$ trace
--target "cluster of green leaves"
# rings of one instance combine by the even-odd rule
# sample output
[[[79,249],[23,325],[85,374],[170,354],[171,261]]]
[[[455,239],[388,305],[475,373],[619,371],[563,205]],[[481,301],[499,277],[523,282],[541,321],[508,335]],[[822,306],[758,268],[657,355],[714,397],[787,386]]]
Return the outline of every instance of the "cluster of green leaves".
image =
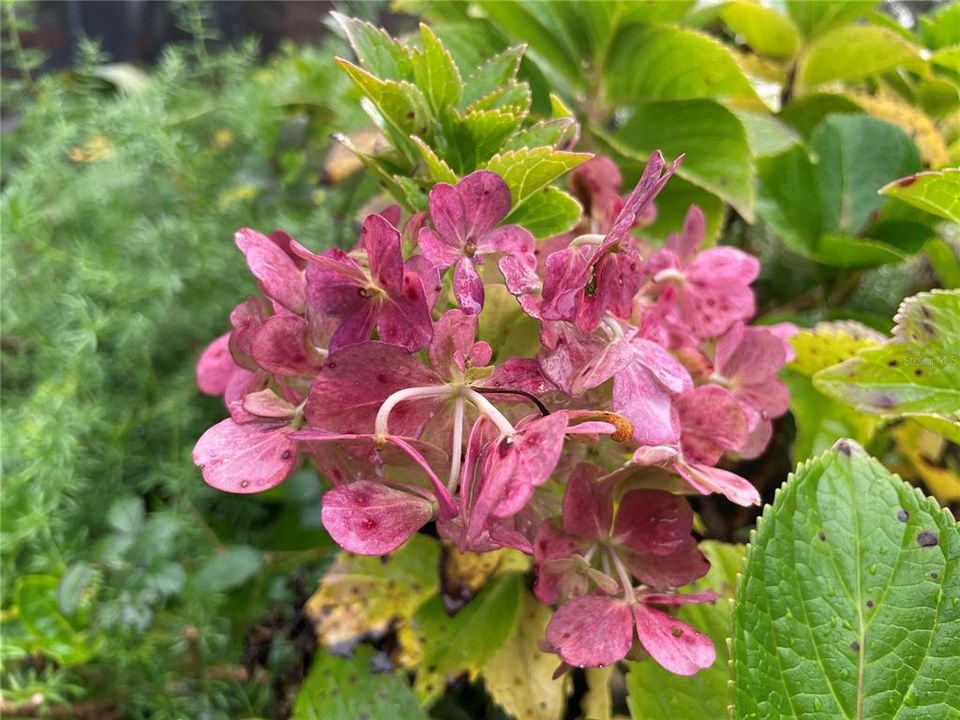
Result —
[[[426,210],[428,189],[437,182],[455,183],[461,176],[478,169],[488,169],[502,176],[510,188],[514,205],[508,221],[522,224],[538,237],[548,237],[569,230],[579,220],[581,209],[575,198],[549,184],[589,158],[588,154],[559,149],[576,142],[577,124],[563,105],[554,100],[551,117],[529,123],[532,99],[530,85],[517,77],[524,50],[522,46],[511,47],[478,62],[457,62],[442,40],[427,25],[421,25],[419,36],[404,44],[369,23],[333,13],[360,62],[360,66],[339,58],[338,63],[363,96],[363,105],[387,142],[366,153],[343,136],[342,141],[349,144],[386,189],[409,210]],[[469,75],[460,68],[473,68]]]
[[[194,440],[225,413],[219,401],[198,396],[192,366],[205,344],[224,329],[229,311],[243,295],[243,260],[231,241],[239,226],[283,227],[317,249],[352,242],[354,210],[377,191],[371,179],[356,175],[334,188],[320,184],[329,131],[360,126],[365,118],[348,96],[350,86],[328,59],[344,47],[337,43],[320,48],[288,49],[263,66],[254,45],[220,55],[172,46],[149,76],[129,67],[105,65],[95,46],[85,44],[79,69],[6,86],[5,113],[19,121],[3,142],[3,466],[2,566],[3,712],[23,706],[42,713],[54,705],[69,716],[230,717],[274,714],[269,680],[242,681],[243,639],[258,616],[276,605],[293,609],[297,600],[283,578],[304,572],[308,586],[323,560],[329,540],[319,527],[319,481],[308,473],[263,501],[239,502],[205,488],[189,457]],[[281,626],[272,656],[283,673],[298,662]]]

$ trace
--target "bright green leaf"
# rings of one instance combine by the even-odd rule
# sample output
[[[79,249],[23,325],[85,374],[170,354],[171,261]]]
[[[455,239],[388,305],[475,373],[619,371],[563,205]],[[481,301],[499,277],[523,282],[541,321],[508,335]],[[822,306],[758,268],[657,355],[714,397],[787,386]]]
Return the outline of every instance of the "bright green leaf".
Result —
[[[807,38],[813,38],[838,25],[843,25],[863,15],[873,8],[876,4],[876,0],[845,0],[841,2],[812,2],[808,0],[788,0],[786,4],[789,16]]]
[[[569,142],[568,138],[575,137],[577,128],[575,120],[571,118],[555,118],[555,119],[540,121],[520,131],[510,138],[503,148],[507,150],[544,146],[558,146],[562,141]]]
[[[373,649],[360,645],[355,649],[353,658],[334,656],[324,649],[319,650],[296,698],[291,720],[357,720],[362,717],[371,720],[427,720],[427,715],[415,698],[406,682],[396,672],[379,670],[372,665]]]
[[[414,53],[412,60],[414,76],[418,86],[423,92],[436,114],[456,106],[460,101],[463,90],[463,83],[459,71],[450,54],[439,39],[427,25],[421,23],[420,27],[423,51]]]
[[[561,234],[573,228],[582,217],[582,208],[579,202],[566,192],[555,187],[547,187],[531,196],[527,201],[508,216],[505,222],[519,224],[531,232],[536,238],[541,239]]]
[[[469,105],[484,96],[514,81],[524,52],[524,46],[517,46],[508,49],[488,59],[469,76],[464,84],[462,101],[464,105]]]
[[[88,644],[84,635],[78,632],[60,611],[57,600],[58,582],[55,577],[43,575],[24,575],[16,579],[14,590],[14,600],[19,621],[26,630],[37,642],[37,650],[43,654],[53,658],[63,665],[83,664],[94,654],[94,648]]]
[[[706,541],[699,545],[712,564],[709,573],[695,583],[695,589],[713,589],[723,594],[716,603],[682,606],[676,617],[711,637],[717,651],[717,659],[711,667],[702,670],[692,677],[685,677],[672,674],[652,660],[628,663],[630,670],[626,677],[628,700],[632,717],[644,720],[677,720],[681,718],[726,718],[728,705],[729,655],[726,642],[731,633],[731,602],[737,574],[742,564],[743,546]]]
[[[719,15],[728,27],[743,38],[752,49],[758,53],[775,57],[789,57],[795,54],[799,46],[799,36],[796,28],[789,18],[777,11],[754,2],[738,0],[722,5]]]
[[[816,373],[813,383],[821,392],[846,402],[861,411],[886,416],[910,414],[938,414],[960,421],[960,291],[939,290],[914,296],[903,302],[895,318],[894,338],[882,345],[861,350],[856,357]]]
[[[925,245],[924,250],[931,265],[937,274],[943,287],[949,289],[960,288],[960,255],[953,245],[942,239],[936,238],[931,240]]]
[[[801,88],[812,88],[818,85],[836,81],[853,81],[877,75],[901,66],[916,71],[922,70],[924,63],[920,58],[919,49],[898,34],[886,28],[863,25],[849,25],[832,30],[813,41],[805,50],[798,64],[797,82]]]
[[[741,111],[735,113],[745,128],[749,147],[754,156],[774,155],[783,152],[792,147],[803,143],[803,139],[791,128],[773,116],[753,112]]]
[[[485,165],[485,169],[495,172],[503,178],[511,190],[513,208],[520,206],[534,193],[553,181],[592,157],[590,153],[580,153],[561,151],[542,147],[538,148],[513,150],[501,153],[490,159]]]
[[[753,533],[735,605],[732,649],[735,720],[784,717],[829,720],[840,718],[948,718],[960,713],[960,684],[944,680],[954,675],[960,650],[960,536],[953,517],[893,475],[851,440],[841,440],[825,455],[801,465],[782,488]]]
[[[897,198],[921,209],[954,222],[960,222],[960,169],[950,168],[937,172],[922,172],[893,181],[880,189],[881,194]]]
[[[921,37],[925,46],[934,50],[957,44],[960,37],[960,5],[953,3],[946,3],[935,11],[919,16],[919,29]]]
[[[805,150],[798,145],[778,155],[758,158],[757,163],[758,188],[757,193],[757,213],[792,250],[808,256],[815,251],[823,225],[822,213],[814,167]]]
[[[757,95],[729,49],[708,35],[691,30],[668,26],[631,26],[625,28],[613,43],[604,76],[606,98],[612,102],[630,103],[645,100],[688,100],[708,97],[756,100]]]
[[[411,138],[422,158],[432,180],[436,182],[443,182],[451,184],[455,184],[458,179],[457,175],[444,160],[437,156],[431,147],[418,137],[415,136]]]
[[[337,12],[331,12],[331,15],[341,28],[363,67],[376,76],[388,80],[412,80],[413,70],[410,51],[383,30],[366,21],[346,16]]]
[[[617,151],[644,159],[659,148],[669,159],[686,152],[688,154],[676,172],[679,176],[698,185],[730,203],[750,223],[754,218],[754,191],[752,158],[744,126],[738,117],[721,105],[711,100],[685,100],[638,103],[632,116],[609,140]]]
[[[844,113],[849,114],[858,114],[863,112],[859,106],[845,95],[830,93],[816,93],[794,99],[783,108],[778,117],[781,121],[795,130],[804,138],[809,139],[820,124],[828,115]]]

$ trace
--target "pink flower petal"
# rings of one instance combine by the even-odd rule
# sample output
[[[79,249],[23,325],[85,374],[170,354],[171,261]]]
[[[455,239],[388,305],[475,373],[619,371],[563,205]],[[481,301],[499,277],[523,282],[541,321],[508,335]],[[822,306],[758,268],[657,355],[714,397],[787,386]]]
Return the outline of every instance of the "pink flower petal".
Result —
[[[291,419],[296,410],[293,405],[269,388],[246,395],[243,400],[243,409],[252,415],[262,418],[279,419]]]
[[[596,667],[613,664],[624,658],[632,646],[634,634],[630,606],[624,601],[596,595],[574,597],[556,611],[546,629],[546,640],[555,648],[565,663],[575,667]]]
[[[675,466],[676,472],[682,476],[698,493],[705,494],[718,493],[723,495],[732,502],[738,505],[746,507],[760,504],[761,499],[758,491],[749,481],[731,472],[718,468],[698,463],[680,463]]]
[[[381,288],[392,294],[400,291],[403,277],[403,261],[399,231],[381,215],[371,214],[365,218],[361,232],[361,239],[367,254],[371,276]]]
[[[432,518],[433,512],[430,502],[423,498],[376,483],[360,481],[335,487],[323,495],[321,518],[323,525],[337,543],[347,551],[365,555],[383,555],[396,549]]]
[[[681,234],[671,236],[664,246],[673,252],[682,264],[686,265],[703,242],[705,231],[705,218],[699,207],[692,205],[688,210]]]
[[[393,344],[401,345],[411,351],[419,351],[429,344],[433,331],[433,326],[429,303],[419,275],[411,270],[403,273],[400,288],[395,292],[391,291],[381,307],[377,322],[377,328],[381,340]]]
[[[653,587],[680,587],[705,575],[709,570],[710,564],[699,549],[695,538],[688,535],[682,547],[667,555],[621,550],[621,557],[631,574],[646,585]]]
[[[407,387],[441,385],[442,380],[401,347],[378,342],[369,342],[343,348],[330,355],[311,388],[305,409],[306,419],[311,426],[333,432],[352,434],[373,433],[375,416],[386,397]],[[416,437],[422,424],[436,409],[436,402],[429,397],[399,403],[391,413],[389,425],[391,434]]]
[[[568,177],[568,186],[573,194],[578,198],[583,206],[585,215],[591,218],[605,230],[611,226],[619,209],[620,203],[619,195],[622,184],[622,176],[617,166],[609,157],[598,155],[572,171]]]
[[[716,659],[716,651],[710,638],[689,626],[658,610],[649,608],[642,604],[636,604],[633,609],[638,636],[642,645],[657,663],[673,673],[681,675],[692,675],[703,669],[710,667]]]
[[[484,386],[491,388],[501,388],[521,390],[532,394],[538,397],[554,389],[553,384],[542,374],[539,363],[535,359],[527,358],[512,357],[496,365],[492,376],[483,382]],[[515,396],[501,395],[497,397],[497,402],[504,402],[521,401]]]
[[[632,362],[614,376],[611,410],[627,418],[633,425],[634,439],[642,445],[670,445],[676,443],[680,436],[680,426],[679,417],[674,406],[674,394],[658,382],[653,372],[640,362]]]
[[[599,483],[600,470],[597,466],[586,463],[579,463],[575,468],[568,481],[563,501],[563,529],[569,534],[592,540],[606,539],[613,519],[612,486],[608,483]]]
[[[728,390],[716,385],[703,385],[678,397],[676,405],[682,427],[681,443],[684,455],[688,460],[712,465],[716,463],[724,453],[738,450],[746,442],[748,429],[746,416],[734,396]]]
[[[264,293],[293,312],[298,313],[303,311],[305,302],[305,289],[304,276],[291,257],[271,239],[256,231],[248,228],[242,228],[235,233],[235,242],[244,255],[251,272],[257,279]]]
[[[478,170],[464,177],[456,185],[457,196],[463,208],[464,224],[457,228],[460,237],[465,241],[472,238],[478,240],[499,224],[510,211],[512,201],[509,188],[499,175],[490,171]],[[433,212],[433,195],[431,191],[431,216]],[[441,233],[446,232],[438,227]]]
[[[507,225],[490,231],[479,239],[476,250],[480,254],[488,254],[501,253],[516,257],[530,268],[536,268],[536,260],[533,254],[536,246],[536,241],[531,233],[518,225]]]
[[[634,189],[625,201],[620,212],[601,247],[604,249],[614,244],[627,234],[636,221],[653,201],[673,174],[683,158],[682,154],[664,171],[664,159],[660,151],[655,151],[650,157],[641,177]]]
[[[583,541],[566,534],[548,521],[541,524],[537,532],[533,547],[536,570],[536,581],[533,589],[538,599],[547,604],[554,604],[566,596],[582,594],[587,591],[588,585],[585,575],[572,571],[567,560],[583,551]]]
[[[406,272],[413,272],[419,277],[426,297],[428,308],[432,309],[436,304],[442,289],[440,274],[435,264],[422,255],[416,255],[409,258],[404,265]]]
[[[459,306],[467,315],[477,315],[481,310],[484,303],[484,285],[475,268],[472,260],[466,257],[462,257],[456,263],[454,269],[453,290]]]
[[[455,370],[463,370],[462,366],[458,368],[454,358],[458,355],[463,359],[470,355],[474,343],[478,322],[477,315],[469,315],[457,309],[447,311],[442,315],[435,325],[433,337],[429,347],[429,356],[430,362],[434,369],[447,379],[451,378]]]
[[[239,368],[233,359],[229,349],[230,332],[218,337],[205,348],[198,361],[196,368],[196,381],[199,388],[205,394],[215,396],[223,395],[232,376]]]
[[[283,377],[308,376],[318,371],[323,361],[321,357],[312,354],[308,346],[307,336],[308,324],[306,320],[294,315],[272,316],[258,328],[253,337],[251,352],[254,362],[269,373]]]
[[[442,236],[430,228],[424,227],[419,230],[417,238],[418,246],[422,255],[438,268],[444,269],[456,263],[463,255],[461,245],[446,241],[448,237],[453,238],[455,236]]]
[[[783,341],[767,329],[762,327],[747,327],[738,323],[719,339],[716,346],[715,367],[721,376],[739,385],[750,385],[757,384],[776,374],[786,362],[786,354]]]
[[[264,491],[280,484],[289,476],[297,461],[296,444],[288,437],[292,429],[284,423],[255,423],[237,424],[231,419],[225,419],[207,430],[197,443],[193,451],[193,462],[201,469],[205,482],[215,488],[232,493],[252,493]]]
[[[693,513],[688,503],[682,497],[660,490],[637,489],[627,492],[620,501],[612,535],[615,542],[630,549],[658,555],[670,555],[684,548],[691,537]]]
[[[543,284],[542,299],[540,311],[543,318],[551,320],[573,320],[578,309],[581,292],[591,278],[592,266],[587,257],[586,247],[570,247],[553,253],[547,258]]]

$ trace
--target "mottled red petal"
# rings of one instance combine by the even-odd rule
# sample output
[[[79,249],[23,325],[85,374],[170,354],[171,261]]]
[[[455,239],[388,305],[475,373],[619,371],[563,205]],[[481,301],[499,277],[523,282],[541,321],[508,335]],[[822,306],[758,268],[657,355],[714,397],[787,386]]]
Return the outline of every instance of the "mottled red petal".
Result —
[[[612,664],[624,658],[633,644],[633,619],[629,605],[624,601],[596,595],[575,597],[560,607],[553,616],[546,630],[546,639],[556,650],[564,661],[573,667],[598,667]]]
[[[292,429],[284,423],[261,423],[257,422],[238,424],[231,419],[225,419],[207,430],[197,443],[193,451],[193,461],[201,470],[205,481],[211,486],[223,491],[234,493],[252,493],[264,491],[282,483],[289,475],[297,460],[296,444],[288,437]]]
[[[235,242],[244,255],[252,274],[257,278],[264,293],[293,312],[302,312],[305,304],[305,291],[304,276],[291,257],[270,238],[252,229],[242,228],[235,233]]]
[[[671,672],[681,675],[692,675],[703,669],[710,667],[716,659],[716,651],[710,638],[691,627],[658,610],[649,608],[642,604],[636,604],[633,608],[638,636],[642,645],[656,662]]]
[[[206,394],[214,396],[223,395],[232,376],[239,368],[231,355],[229,348],[230,333],[228,332],[218,337],[205,348],[198,361],[196,368],[196,381],[200,390]]]
[[[335,487],[323,495],[321,519],[325,528],[337,543],[347,551],[365,555],[382,555],[397,549],[421,527],[431,519],[433,512],[430,502],[423,498],[376,483],[361,481]]]

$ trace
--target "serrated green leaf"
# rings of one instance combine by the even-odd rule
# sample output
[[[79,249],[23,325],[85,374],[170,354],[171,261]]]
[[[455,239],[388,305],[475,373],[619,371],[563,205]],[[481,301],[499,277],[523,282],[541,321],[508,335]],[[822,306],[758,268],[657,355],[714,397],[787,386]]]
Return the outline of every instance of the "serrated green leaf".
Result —
[[[949,220],[960,223],[960,169],[948,168],[937,172],[921,172],[891,182],[880,189],[880,194],[895,197],[916,207]]]
[[[472,111],[467,113],[462,117],[461,121],[468,137],[469,149],[472,155],[474,165],[496,154],[502,147],[505,141],[520,127],[523,117],[508,110],[491,109]]]
[[[786,16],[772,9],[756,3],[739,0],[722,5],[719,14],[724,23],[733,31],[743,37],[747,45],[758,53],[775,57],[789,57],[795,54],[800,44],[799,34],[792,21]]]
[[[859,351],[856,357],[816,373],[813,383],[821,392],[846,402],[861,411],[886,416],[910,414],[938,414],[960,421],[960,291],[940,290],[913,296],[903,302],[895,318],[894,338],[884,344]]]
[[[437,592],[440,546],[434,539],[419,534],[414,536],[398,550],[383,558],[355,555],[340,551],[331,567],[321,579],[318,589],[308,600],[304,608],[305,613],[314,623],[318,638],[322,644],[330,646],[339,644],[366,633],[382,632],[392,620],[409,618],[420,604]]]
[[[423,92],[436,115],[459,104],[463,92],[463,82],[458,69],[451,56],[440,40],[428,26],[421,22],[420,27],[423,51],[414,53],[412,59],[413,70],[417,85]]]
[[[839,25],[845,24],[865,14],[876,5],[875,0],[846,0],[842,2],[810,2],[806,0],[789,0],[786,4],[789,16],[807,38],[813,38]]]
[[[443,182],[451,184],[456,184],[458,177],[445,161],[438,156],[431,147],[418,137],[414,136],[411,138],[426,166],[431,179],[436,182]]]
[[[679,100],[641,103],[635,106],[633,115],[609,140],[620,153],[634,155],[644,160],[655,150],[659,149],[669,158],[688,153],[676,174],[729,202],[750,223],[754,218],[754,190],[752,157],[743,123],[729,110],[712,100]]]
[[[524,52],[524,46],[515,46],[491,57],[470,74],[464,84],[462,104],[468,106],[482,97],[514,81]]]
[[[566,192],[555,187],[547,187],[534,194],[521,206],[509,215],[505,222],[521,225],[539,239],[547,238],[564,233],[574,227],[580,219],[583,211],[579,202]]]
[[[262,554],[252,547],[244,545],[239,545],[224,549],[208,560],[192,578],[193,584],[199,589],[206,592],[223,592],[240,586],[260,571],[262,564]]]
[[[857,234],[862,230],[871,214],[884,205],[884,198],[876,193],[890,177],[899,177],[921,167],[919,153],[908,135],[898,127],[888,122],[864,115],[835,115],[827,118],[814,133],[811,143],[819,158],[815,171],[823,210],[823,226],[826,231]]]
[[[711,638],[717,650],[717,659],[711,667],[702,670],[692,677],[685,677],[672,674],[651,660],[628,663],[630,670],[626,677],[629,707],[633,718],[645,720],[677,720],[681,718],[725,718],[729,702],[729,653],[726,642],[731,632],[731,602],[737,574],[742,564],[744,546],[705,541],[699,545],[712,565],[708,574],[695,583],[694,589],[711,589],[720,592],[722,596],[716,603],[683,606],[676,615],[682,621],[690,624]]]
[[[573,118],[556,118],[538,122],[521,130],[511,137],[504,146],[503,150],[511,150],[544,146],[556,147],[562,143],[568,143],[572,142],[570,138],[576,136],[577,125]]]
[[[341,28],[363,67],[378,77],[389,80],[410,80],[413,76],[413,69],[410,51],[383,30],[366,21],[346,16],[337,12],[331,12],[331,15]]]
[[[734,709],[735,720],[799,716],[813,720],[884,718],[912,719],[950,717],[960,711],[960,684],[943,681],[954,673],[960,649],[960,535],[953,517],[897,478],[850,440],[842,440],[829,452],[800,466],[783,487],[758,524],[737,591],[732,641]]]
[[[509,83],[479,98],[467,108],[467,113],[491,109],[499,109],[517,115],[521,120],[526,117],[530,109],[532,98],[529,85],[523,81],[519,83]]]
[[[398,190],[398,199],[414,212],[423,211],[428,210],[429,184],[407,176],[394,175],[391,179],[391,184]]]
[[[477,670],[489,661],[512,633],[519,613],[522,595],[522,575],[512,572],[494,578],[471,601],[452,617],[445,613],[441,599],[437,596],[426,602],[411,619],[412,626],[424,640],[422,647],[422,665],[434,672],[451,676],[469,669]]]
[[[485,688],[495,702],[516,720],[557,720],[563,713],[566,693],[564,677],[553,679],[553,673],[558,665],[556,655],[548,654],[539,648],[552,613],[549,607],[540,602],[528,591],[524,591],[520,610],[513,633],[481,671]]]
[[[510,188],[514,210],[521,205],[534,193],[592,157],[590,153],[580,153],[561,151],[543,147],[539,148],[513,150],[501,153],[490,159],[483,167],[500,175]]]
[[[853,81],[874,76],[898,67],[905,67],[914,71],[922,71],[924,64],[917,47],[895,32],[886,28],[864,25],[848,25],[831,31],[814,40],[805,50],[798,63],[797,84],[802,88],[811,88],[834,81]]]
[[[759,101],[755,91],[730,51],[724,46],[709,36],[692,30],[666,26],[632,26],[623,29],[620,36],[613,43],[604,76],[606,98],[612,102],[635,102],[643,100],[683,100],[709,98],[735,98]]]
[[[374,650],[365,646],[358,646],[352,658],[334,656],[324,649],[319,650],[297,696],[293,709],[292,720],[356,720],[360,718],[400,720],[427,720],[427,716],[402,677],[393,671],[379,671],[373,667],[371,660]]]

